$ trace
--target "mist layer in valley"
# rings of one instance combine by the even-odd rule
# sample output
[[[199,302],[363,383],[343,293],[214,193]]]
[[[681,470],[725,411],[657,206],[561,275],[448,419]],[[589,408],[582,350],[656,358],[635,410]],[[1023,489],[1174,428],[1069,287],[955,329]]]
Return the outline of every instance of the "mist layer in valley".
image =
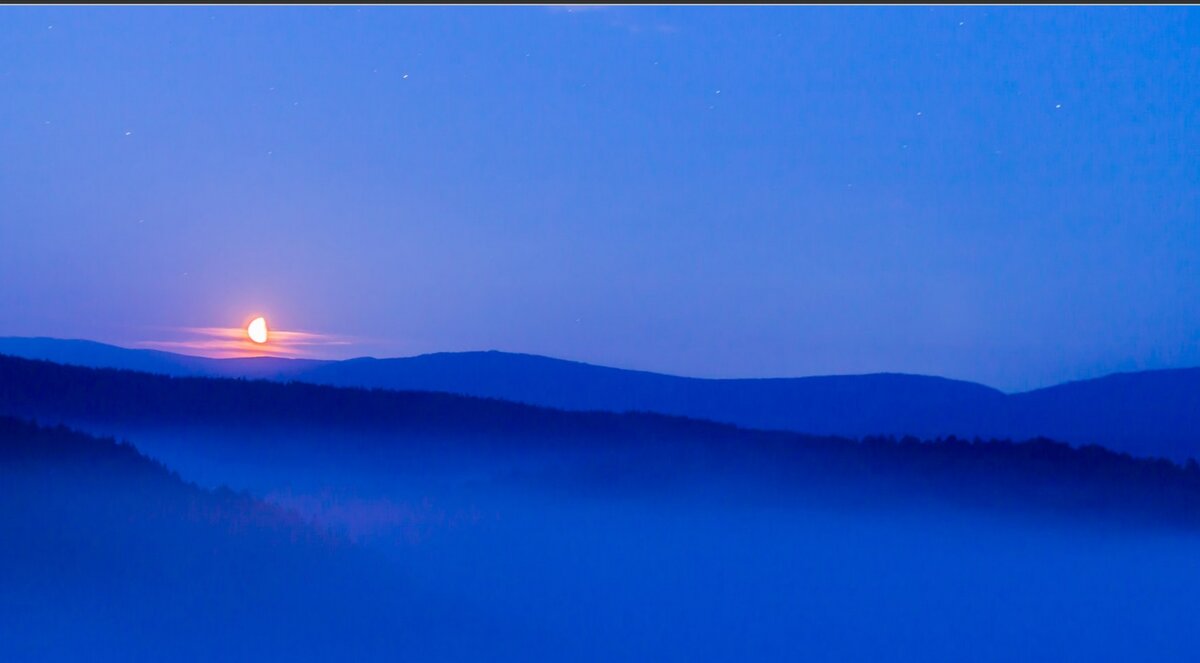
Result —
[[[385,392],[232,380],[186,379],[21,362],[4,365],[0,404],[5,414],[117,436],[151,458],[103,440],[10,423],[3,433],[7,542],[4,600],[7,658],[49,660],[207,659],[514,660],[878,660],[883,661],[1188,660],[1200,642],[1194,624],[1200,593],[1193,562],[1200,550],[1200,470],[1041,440],[1027,443],[876,439],[863,441],[744,430],[707,422],[644,414],[572,413],[441,394]]]

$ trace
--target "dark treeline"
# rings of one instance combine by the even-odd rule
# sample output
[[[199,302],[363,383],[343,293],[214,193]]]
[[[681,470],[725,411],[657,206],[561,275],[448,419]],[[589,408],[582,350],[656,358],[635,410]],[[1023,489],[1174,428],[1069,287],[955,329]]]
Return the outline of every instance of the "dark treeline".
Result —
[[[1200,526],[1200,468],[1193,462],[1183,466],[1165,460],[1141,459],[1091,446],[1077,448],[1043,439],[1024,442],[873,437],[861,440],[748,430],[721,424],[652,414],[574,413],[498,401],[433,393],[353,389],[232,379],[176,378],[124,371],[72,367],[0,356],[0,413],[55,422],[183,430],[268,429],[277,433],[262,438],[277,446],[317,429],[360,434],[332,451],[387,471],[389,460],[418,446],[431,453],[477,454],[499,451],[518,457],[533,451],[558,457],[557,464],[520,467],[515,473],[526,480],[575,491],[677,492],[680,486],[729,486],[786,497],[873,503],[928,501],[988,508],[1029,510]],[[320,463],[331,462],[328,448]]]
[[[541,435],[609,435],[650,430],[652,421],[666,422],[666,429],[678,431],[690,426],[705,430],[733,432],[736,428],[680,418],[648,414],[574,413],[498,400],[428,392],[405,392],[321,386],[305,383],[282,383],[260,380],[189,377],[185,378],[111,369],[92,369],[0,355],[0,413],[53,420],[85,418],[90,421],[145,424],[210,425],[278,423],[352,431],[388,429],[467,433],[535,433]]]

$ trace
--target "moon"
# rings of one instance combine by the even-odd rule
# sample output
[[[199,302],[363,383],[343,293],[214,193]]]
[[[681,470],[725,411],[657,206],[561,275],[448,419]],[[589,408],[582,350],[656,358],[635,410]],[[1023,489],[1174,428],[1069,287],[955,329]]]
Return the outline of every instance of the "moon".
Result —
[[[251,341],[257,344],[265,344],[268,339],[268,330],[265,318],[260,316],[251,321],[248,326],[246,331],[248,336]]]

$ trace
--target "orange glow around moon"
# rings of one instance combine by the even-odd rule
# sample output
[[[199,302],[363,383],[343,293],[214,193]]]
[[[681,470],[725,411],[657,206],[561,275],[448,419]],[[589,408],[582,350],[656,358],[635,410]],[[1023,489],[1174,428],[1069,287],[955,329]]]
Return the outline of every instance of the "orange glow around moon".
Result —
[[[248,336],[251,341],[257,344],[265,344],[268,339],[268,328],[264,317],[257,317],[249,324],[246,331]]]

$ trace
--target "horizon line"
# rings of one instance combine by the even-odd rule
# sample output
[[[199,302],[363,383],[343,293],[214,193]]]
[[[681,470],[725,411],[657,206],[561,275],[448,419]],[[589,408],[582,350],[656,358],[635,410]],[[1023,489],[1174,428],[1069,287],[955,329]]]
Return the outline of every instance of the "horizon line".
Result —
[[[0,336],[0,340],[46,341],[88,343],[131,352],[154,352],[183,358],[218,361],[271,359],[275,360],[332,363],[366,360],[379,361],[412,359],[437,355],[480,354],[499,354],[521,356],[580,365],[607,370],[637,373],[684,380],[715,381],[760,381],[882,376],[888,375],[924,378],[971,384],[1007,395],[1026,393],[1068,384],[1098,380],[1116,376],[1155,372],[1200,370],[1200,366],[1186,366],[1115,371],[1091,377],[1066,380],[1032,388],[1006,391],[980,381],[948,377],[936,374],[885,370],[857,373],[837,373],[752,377],[704,377],[609,365],[536,353],[496,349],[458,350],[441,350],[410,355],[384,356],[365,355],[334,359],[294,356],[280,353],[270,354],[219,356],[186,353],[152,347],[133,347],[85,338],[65,338],[49,336]],[[188,342],[146,342],[145,345],[186,346]]]

